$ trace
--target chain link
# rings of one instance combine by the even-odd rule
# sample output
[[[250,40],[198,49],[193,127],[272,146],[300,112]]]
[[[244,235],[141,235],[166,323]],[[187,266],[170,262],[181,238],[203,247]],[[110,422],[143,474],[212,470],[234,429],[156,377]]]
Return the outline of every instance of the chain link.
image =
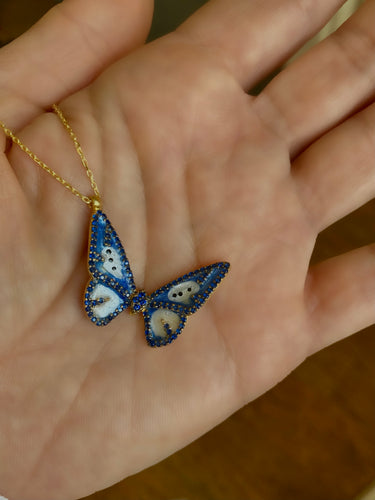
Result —
[[[0,126],[3,130],[6,136],[8,137],[38,165],[73,194],[81,199],[85,203],[96,209],[100,206],[101,197],[96,183],[94,179],[93,174],[88,165],[88,163],[76,136],[63,114],[60,108],[55,104],[53,104],[52,108],[59,118],[70,136],[73,142],[90,182],[95,197],[91,197],[84,195],[58,174],[51,168],[38,158],[38,156],[29,149],[4,123],[0,121]]]

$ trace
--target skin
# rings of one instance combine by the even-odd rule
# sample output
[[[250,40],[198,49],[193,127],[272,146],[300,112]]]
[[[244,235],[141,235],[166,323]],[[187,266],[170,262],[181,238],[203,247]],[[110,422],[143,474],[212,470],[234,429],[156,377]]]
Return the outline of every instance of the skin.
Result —
[[[86,254],[90,210],[1,136],[0,195],[1,260],[0,409],[0,493],[14,500],[68,500],[88,495],[148,466],[173,453],[279,382],[309,355],[375,322],[373,285],[375,278],[374,246],[364,247],[309,268],[309,261],[318,232],[374,197],[374,41],[372,31],[375,2],[370,0],[339,31],[281,72],[257,98],[246,92],[320,29],[342,2],[334,0],[270,0],[266,2],[212,0],[174,33],[143,47],[153,8],[150,2],[65,0],[25,35],[0,51],[0,117],[40,158],[87,195],[88,182],[68,135],[55,115],[47,110],[52,102],[59,102],[86,154],[103,198],[103,207],[123,242],[138,287],[150,292],[190,270],[220,260],[229,260],[232,269],[207,304],[189,319],[181,336],[167,348],[151,349],[144,340],[142,317],[124,314],[102,329],[88,322],[82,306],[82,294],[87,281]]]

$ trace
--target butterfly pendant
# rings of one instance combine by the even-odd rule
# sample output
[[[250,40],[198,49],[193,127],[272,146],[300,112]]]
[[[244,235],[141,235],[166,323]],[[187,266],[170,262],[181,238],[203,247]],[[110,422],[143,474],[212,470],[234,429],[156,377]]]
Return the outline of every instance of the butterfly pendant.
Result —
[[[185,325],[187,316],[197,311],[206,301],[212,292],[221,281],[228,271],[230,263],[224,262],[215,263],[184,275],[162,287],[149,295],[144,291],[137,289],[134,283],[134,279],[123,247],[117,234],[107,217],[100,209],[92,214],[90,233],[90,242],[88,258],[88,265],[91,278],[86,288],[84,304],[86,312],[93,323],[99,326],[106,325],[128,307],[131,313],[142,313],[144,318],[146,340],[150,346],[161,346],[169,344],[180,334]]]

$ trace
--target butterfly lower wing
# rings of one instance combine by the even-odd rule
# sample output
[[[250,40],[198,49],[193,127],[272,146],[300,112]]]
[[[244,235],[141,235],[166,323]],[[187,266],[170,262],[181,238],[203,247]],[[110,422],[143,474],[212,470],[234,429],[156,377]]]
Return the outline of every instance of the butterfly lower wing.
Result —
[[[92,322],[99,326],[103,326],[109,323],[113,319],[122,311],[128,307],[129,303],[129,299],[117,288],[111,285],[104,279],[95,279],[90,280],[86,288],[84,304],[87,314]]]
[[[154,308],[149,306],[143,313],[145,325],[145,334],[148,344],[153,347],[166,345],[171,343],[181,332],[186,322],[186,315],[180,312],[178,312],[165,308]]]
[[[102,211],[98,210],[92,216],[90,231],[90,245],[88,259],[89,271],[92,277],[86,288],[85,297],[85,309],[91,320],[98,326],[105,325],[115,317],[124,309],[128,307],[131,295],[135,293],[136,289],[132,273],[123,247],[118,236],[107,217]]]
[[[227,273],[229,268],[229,263],[225,262],[219,262],[199,269],[189,273],[177,279],[157,290],[150,296],[149,304],[144,312],[145,326],[145,334],[148,343],[153,346],[158,346],[165,345],[172,342],[182,330],[185,325],[187,316],[197,311],[206,301]]]

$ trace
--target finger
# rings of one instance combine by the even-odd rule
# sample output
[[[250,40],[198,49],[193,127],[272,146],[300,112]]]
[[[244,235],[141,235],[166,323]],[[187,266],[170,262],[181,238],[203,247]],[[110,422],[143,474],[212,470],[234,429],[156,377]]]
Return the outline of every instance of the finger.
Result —
[[[318,140],[296,159],[291,167],[301,199],[317,232],[321,231],[328,226],[361,206],[375,196],[375,103],[331,131]]]
[[[293,157],[319,136],[365,105],[374,97],[375,67],[375,39],[373,33],[373,20],[375,16],[375,1],[371,0],[365,3],[361,9],[338,30],[299,59],[282,72],[272,81],[255,101],[257,109],[265,122],[287,141]]]
[[[148,32],[152,15],[152,0],[143,0],[135,2],[131,0],[66,0],[52,9],[28,31],[13,42],[0,50],[0,97],[1,119],[14,128],[19,127],[46,107],[88,84],[100,72],[113,61],[143,42]]]
[[[308,39],[321,28],[344,1],[340,0],[268,0],[267,2],[242,0],[212,0],[178,28],[177,32],[188,36],[191,41],[213,51],[230,70],[243,87],[248,89],[264,76],[277,67],[299,48]]]
[[[345,337],[370,325],[375,322],[375,245],[369,245],[323,262],[315,266],[310,270],[306,287],[306,298],[308,306],[313,334],[311,348],[311,354]]]

